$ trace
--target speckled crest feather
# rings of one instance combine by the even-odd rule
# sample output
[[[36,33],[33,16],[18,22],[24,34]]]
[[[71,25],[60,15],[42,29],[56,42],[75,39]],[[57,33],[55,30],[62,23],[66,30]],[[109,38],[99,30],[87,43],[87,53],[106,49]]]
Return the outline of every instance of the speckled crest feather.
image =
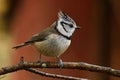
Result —
[[[69,21],[73,23],[74,23],[74,20],[71,18],[66,14],[62,11],[61,11],[58,13],[58,17],[62,18],[67,21]]]

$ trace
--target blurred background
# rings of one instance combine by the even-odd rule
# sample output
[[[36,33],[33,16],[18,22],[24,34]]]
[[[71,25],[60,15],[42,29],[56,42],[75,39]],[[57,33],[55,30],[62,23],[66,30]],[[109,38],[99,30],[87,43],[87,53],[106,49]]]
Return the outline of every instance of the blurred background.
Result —
[[[37,61],[39,57],[38,53],[34,48],[30,46],[15,50],[10,49],[17,44],[21,43],[25,41],[30,38],[30,36],[48,27],[56,20],[57,20],[57,13],[60,9],[66,13],[76,21],[76,23],[82,27],[82,29],[76,31],[73,37],[72,38],[72,43],[68,50],[61,56],[64,62],[70,61],[85,62],[89,63],[94,64],[111,67],[116,69],[120,69],[120,0],[63,0],[11,0],[0,0],[0,67],[11,65],[18,63],[21,56],[24,56],[26,62],[27,61]],[[76,77],[80,77],[87,78],[93,80],[120,80],[120,78],[113,77],[109,75],[99,73],[91,72],[80,70],[73,70],[61,69],[63,70],[55,69],[39,69],[42,71],[58,74],[75,76]],[[28,72],[24,71],[19,71],[9,74],[5,75],[5,77],[1,79],[4,80],[40,80],[38,79],[45,80],[52,80],[52,78],[45,77]],[[42,60],[45,61],[56,61],[56,59],[54,58],[50,58],[43,56],[42,55]]]

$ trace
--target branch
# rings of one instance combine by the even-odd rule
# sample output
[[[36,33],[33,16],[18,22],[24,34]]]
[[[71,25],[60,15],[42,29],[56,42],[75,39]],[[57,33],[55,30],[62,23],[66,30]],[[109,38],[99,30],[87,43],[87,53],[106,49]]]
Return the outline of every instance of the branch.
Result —
[[[70,76],[66,76],[62,75],[54,74],[44,72],[31,68],[25,69],[25,70],[39,75],[40,75],[48,77],[57,78],[70,80],[87,80],[89,79],[79,78]]]
[[[36,69],[30,68],[25,69],[25,70],[39,75],[40,75],[48,77],[57,78],[69,80],[89,80],[84,78],[79,78],[70,76],[66,76],[62,75],[54,74],[43,72]],[[22,57],[21,56],[20,61],[21,64],[24,63],[24,58]]]
[[[106,67],[95,65],[82,62],[63,62],[63,66],[62,69],[74,69],[85,70],[94,72],[105,73],[113,76],[120,77],[120,70],[113,69],[109,67]],[[21,63],[23,64],[19,63],[12,66],[4,67],[0,69],[0,75],[1,75],[17,71],[22,70],[29,68],[59,68],[58,63],[56,62],[44,62],[40,63],[36,62],[24,62],[26,63]]]

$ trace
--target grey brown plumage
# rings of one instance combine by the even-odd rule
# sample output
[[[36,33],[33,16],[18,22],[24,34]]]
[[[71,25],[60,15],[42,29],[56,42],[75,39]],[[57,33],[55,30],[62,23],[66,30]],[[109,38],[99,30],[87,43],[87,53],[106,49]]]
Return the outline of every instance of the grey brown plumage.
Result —
[[[43,41],[46,40],[47,36],[54,33],[55,34],[59,33],[55,30],[55,28],[56,22],[54,22],[51,26],[37,34],[34,35],[27,41],[18,45],[14,46],[13,49],[17,49],[23,47],[34,43],[35,42]]]

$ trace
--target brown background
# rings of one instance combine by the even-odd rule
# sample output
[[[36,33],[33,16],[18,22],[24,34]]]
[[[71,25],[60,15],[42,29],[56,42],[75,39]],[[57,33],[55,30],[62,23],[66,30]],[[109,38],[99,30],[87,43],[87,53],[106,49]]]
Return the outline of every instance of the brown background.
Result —
[[[9,27],[9,31],[10,31],[13,44],[14,45],[18,44],[25,41],[26,40],[32,35],[48,27],[56,20],[57,20],[57,13],[60,9],[66,13],[76,21],[76,23],[82,27],[83,28],[77,31],[76,31],[72,38],[72,43],[68,50],[61,56],[64,62],[65,61],[70,61],[85,62],[106,66],[110,66],[117,69],[120,69],[120,64],[119,60],[120,54],[120,24],[120,1],[118,0],[73,0],[75,1],[69,0],[19,0],[12,0],[12,4],[9,21],[10,25]],[[86,71],[74,70],[70,70],[62,69],[64,70],[54,69],[39,69],[46,72],[47,72],[66,75],[69,75],[77,77],[82,77],[87,78],[93,80],[119,80],[120,78],[112,77],[109,76],[105,74],[95,73]],[[18,50],[12,50],[11,54],[12,53],[15,53],[9,58],[13,59],[11,64],[17,63],[19,60],[20,56],[24,56],[25,60],[28,61],[34,61],[38,60],[39,56],[38,52],[32,47],[30,45],[29,47],[25,47]],[[52,78],[45,77],[36,75],[25,71],[21,71],[11,74],[10,73],[11,80],[37,80],[39,79],[43,80],[47,80],[45,79],[51,80]],[[42,56],[42,60],[45,61],[56,61],[56,59],[54,58],[47,58],[49,57]]]

